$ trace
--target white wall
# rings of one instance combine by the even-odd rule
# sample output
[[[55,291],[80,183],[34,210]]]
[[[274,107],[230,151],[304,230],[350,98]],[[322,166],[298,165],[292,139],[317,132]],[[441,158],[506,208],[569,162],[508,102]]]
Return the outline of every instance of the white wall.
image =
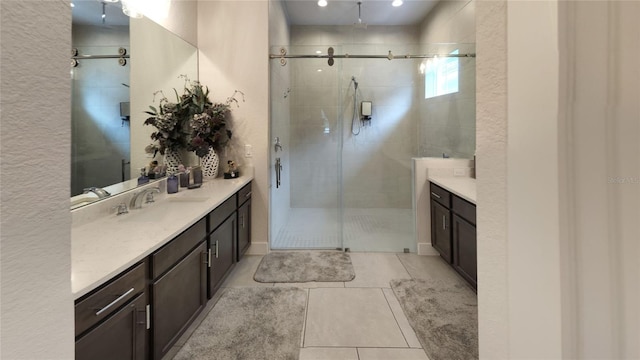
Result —
[[[561,80],[564,135],[562,139],[566,148],[566,164],[562,168],[566,177],[563,190],[570,205],[564,215],[570,226],[567,233],[566,250],[571,256],[565,268],[573,281],[566,287],[570,305],[566,309],[574,335],[568,356],[580,358],[640,359],[640,312],[637,306],[640,302],[640,235],[638,202],[640,198],[640,71],[637,64],[640,53],[639,33],[640,4],[636,2],[598,2],[569,2],[562,7],[560,57],[562,61]]]
[[[69,70],[69,50],[71,46],[71,12],[67,1],[0,1],[0,30],[2,34],[0,105],[2,110],[0,188],[1,235],[0,240],[1,303],[0,310],[2,329],[0,337],[2,359],[72,359],[74,355],[74,319],[71,285],[69,188],[70,180],[70,112],[71,92]]]
[[[490,2],[477,3],[478,105],[478,258],[480,358],[639,358],[639,254],[638,203],[640,197],[639,122],[640,115],[637,58],[640,54],[637,19],[640,15],[640,5],[632,2]]]
[[[197,45],[197,27],[196,25],[198,0],[162,0],[161,5],[156,4],[152,9],[146,9],[145,16],[152,20],[191,44]],[[168,3],[165,7],[164,3]]]
[[[268,220],[269,174],[270,169],[269,160],[270,143],[269,138],[269,74],[268,53],[269,47],[268,28],[268,0],[258,1],[202,1],[198,3],[198,40],[200,72],[200,81],[211,89],[211,101],[223,101],[236,90],[244,92],[246,101],[232,111],[232,123],[233,137],[230,149],[221,156],[221,162],[226,164],[226,159],[233,159],[242,166],[254,166],[255,179],[252,191],[252,243],[249,253],[263,253],[267,251],[268,232],[269,228]],[[254,157],[244,158],[244,144],[252,145]]]

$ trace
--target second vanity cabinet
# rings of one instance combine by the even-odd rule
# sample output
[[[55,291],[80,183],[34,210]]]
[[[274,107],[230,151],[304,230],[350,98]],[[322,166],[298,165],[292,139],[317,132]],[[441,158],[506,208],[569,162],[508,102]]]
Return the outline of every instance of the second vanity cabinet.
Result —
[[[431,237],[432,245],[440,254],[473,288],[477,290],[477,261],[476,222],[476,206],[441,187],[430,182]]]
[[[238,234],[237,257],[238,262],[249,247],[251,243],[251,193],[252,195],[251,186],[251,182],[238,192]]]

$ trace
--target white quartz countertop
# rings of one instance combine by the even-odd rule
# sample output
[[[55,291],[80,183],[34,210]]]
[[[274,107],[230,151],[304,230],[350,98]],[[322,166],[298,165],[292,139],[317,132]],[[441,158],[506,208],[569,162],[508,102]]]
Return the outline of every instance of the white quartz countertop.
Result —
[[[72,227],[72,291],[75,300],[90,292],[155,251],[201,219],[252,180],[253,175],[245,175],[235,179],[218,179],[205,181],[200,189],[189,190],[182,188],[175,194],[162,193],[157,195],[155,204],[143,204],[143,209],[130,209],[128,214],[118,216],[114,214],[104,216],[92,221]]]
[[[476,179],[467,177],[456,177],[436,176],[428,175],[429,182],[430,181],[466,200],[476,205]]]

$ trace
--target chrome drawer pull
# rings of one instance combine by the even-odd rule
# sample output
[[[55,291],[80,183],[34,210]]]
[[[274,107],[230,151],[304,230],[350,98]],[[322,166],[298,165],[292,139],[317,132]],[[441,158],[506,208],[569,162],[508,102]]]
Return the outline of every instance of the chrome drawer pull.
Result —
[[[446,230],[446,218],[444,215],[442,218],[443,229]]]
[[[442,197],[437,194],[433,192],[430,193],[435,197],[439,199],[442,199],[440,198]]]
[[[126,292],[118,297],[118,298],[98,311],[95,315],[98,316],[123,299],[128,295],[134,291],[134,288],[132,288]]]
[[[216,259],[219,258],[219,243],[217,240],[215,243],[215,257]]]
[[[247,198],[251,196],[252,192],[251,191],[249,192],[246,194],[245,193],[245,198]]]

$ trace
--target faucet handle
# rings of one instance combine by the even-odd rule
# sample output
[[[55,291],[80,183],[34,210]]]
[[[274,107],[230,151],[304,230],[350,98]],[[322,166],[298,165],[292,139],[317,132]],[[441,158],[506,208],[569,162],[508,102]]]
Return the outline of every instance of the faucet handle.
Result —
[[[112,209],[117,210],[117,214],[118,216],[121,215],[126,214],[128,213],[128,209],[126,203],[122,202],[124,203],[121,203],[116,206],[112,207]]]

